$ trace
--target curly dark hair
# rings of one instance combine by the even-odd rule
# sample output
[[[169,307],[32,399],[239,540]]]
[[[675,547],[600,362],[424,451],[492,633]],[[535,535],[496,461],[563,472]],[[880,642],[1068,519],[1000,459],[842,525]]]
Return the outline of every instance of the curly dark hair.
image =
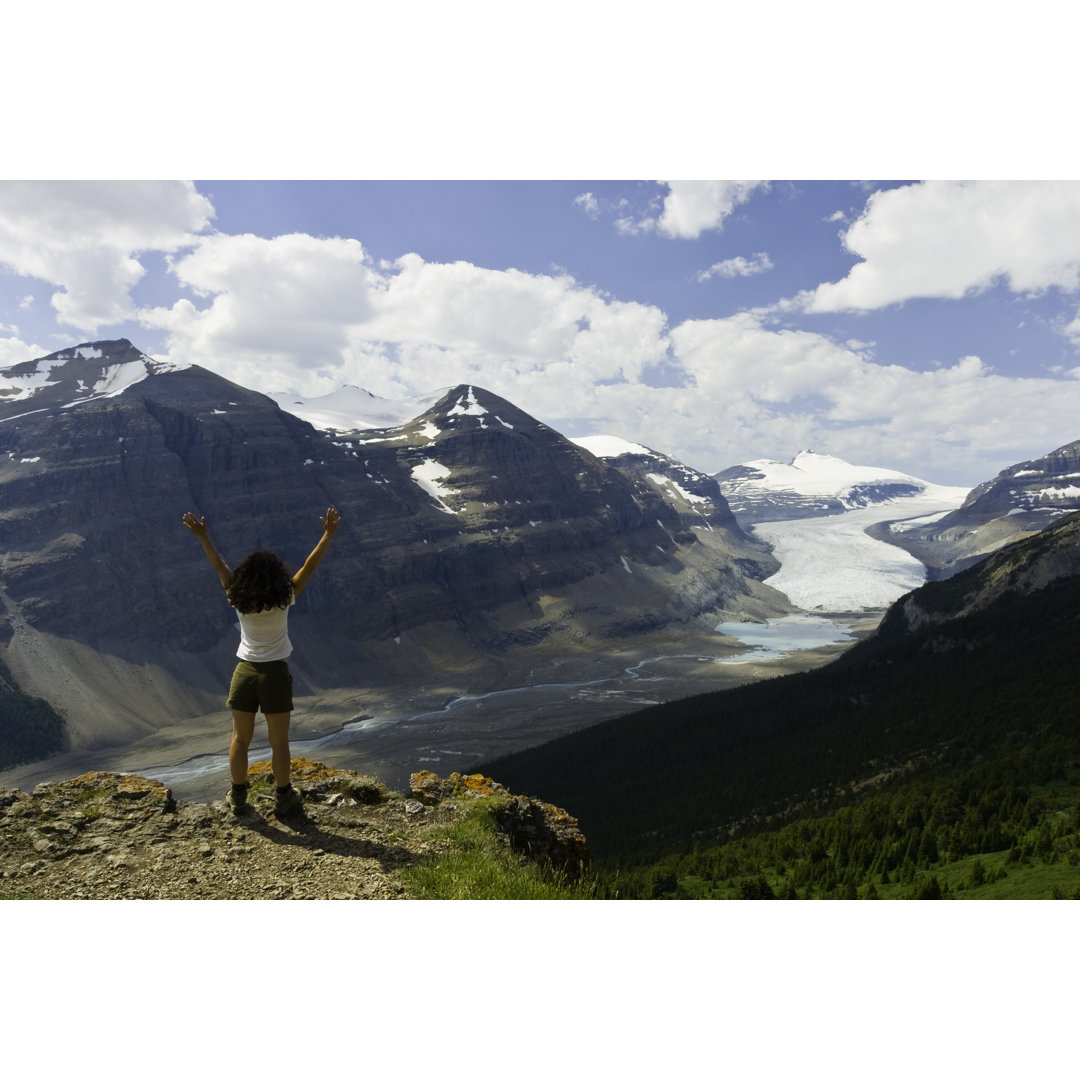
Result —
[[[251,614],[277,607],[286,608],[290,604],[293,590],[290,573],[284,563],[273,552],[261,550],[252,553],[234,570],[226,593],[229,603],[241,614]]]

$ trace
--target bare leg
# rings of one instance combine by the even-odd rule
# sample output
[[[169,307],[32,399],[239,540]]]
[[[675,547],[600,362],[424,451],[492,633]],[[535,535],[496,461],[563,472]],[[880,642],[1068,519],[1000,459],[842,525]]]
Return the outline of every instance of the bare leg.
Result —
[[[290,784],[291,768],[289,737],[291,713],[266,714],[269,741],[272,751],[272,768],[277,788],[281,788]]]
[[[229,752],[229,761],[231,777],[234,784],[242,784],[247,782],[248,772],[248,750],[253,734],[256,714],[232,710],[233,729]]]

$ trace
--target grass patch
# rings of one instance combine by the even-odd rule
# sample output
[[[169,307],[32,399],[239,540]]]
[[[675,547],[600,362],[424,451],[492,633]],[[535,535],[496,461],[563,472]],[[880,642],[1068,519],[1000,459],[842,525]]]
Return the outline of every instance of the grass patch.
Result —
[[[433,838],[447,842],[448,848],[402,871],[402,879],[411,898],[419,899],[504,900],[576,900],[594,898],[595,887],[589,883],[569,884],[547,869],[513,852],[499,832],[484,801],[468,808],[455,823],[433,830]]]

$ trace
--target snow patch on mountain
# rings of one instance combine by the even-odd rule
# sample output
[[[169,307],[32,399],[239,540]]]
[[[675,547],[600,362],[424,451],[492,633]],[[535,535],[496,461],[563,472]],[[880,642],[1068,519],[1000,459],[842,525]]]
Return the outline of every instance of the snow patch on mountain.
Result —
[[[451,475],[451,470],[433,459],[425,459],[422,463],[411,468],[411,476],[414,482],[424,490],[433,500],[440,510],[453,515],[455,511],[446,504],[445,499],[454,497],[455,493],[442,482]]]
[[[588,451],[598,458],[616,458],[628,454],[650,456],[657,456],[655,452],[641,445],[618,437],[605,435],[595,435],[570,439],[570,441]]]
[[[474,387],[469,386],[466,392],[447,413],[448,416],[460,415],[479,416],[485,416],[488,412],[476,399]]]
[[[399,399],[382,398],[358,386],[346,385],[328,394],[309,398],[282,392],[275,392],[268,395],[283,410],[309,423],[316,429],[343,432],[395,428],[406,424],[424,413],[446,393],[446,388],[415,396]]]
[[[146,378],[150,373],[142,361],[131,361],[102,368],[102,376],[94,384],[89,390],[82,379],[78,380],[77,389],[79,393],[87,395],[67,403],[63,408],[70,408],[86,401],[102,398],[114,397],[122,393],[127,389]]]

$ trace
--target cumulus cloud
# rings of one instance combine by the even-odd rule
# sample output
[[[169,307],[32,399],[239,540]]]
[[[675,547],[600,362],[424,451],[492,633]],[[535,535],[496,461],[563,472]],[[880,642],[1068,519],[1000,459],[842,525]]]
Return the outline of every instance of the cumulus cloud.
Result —
[[[809,446],[860,463],[886,463],[920,473],[928,479],[955,483],[978,473],[990,447],[1004,464],[1051,450],[1071,436],[1080,407],[1080,384],[1046,378],[1014,378],[997,375],[976,356],[961,357],[953,366],[925,373],[875,362],[866,355],[811,331],[767,329],[754,314],[744,313],[726,319],[689,321],[671,330],[674,356],[693,381],[699,399],[709,402],[713,445],[707,451],[687,445],[687,432],[670,431],[671,446],[680,448],[688,460],[734,463],[755,456],[776,457],[786,446],[788,454]],[[883,447],[888,446],[888,463],[881,460]],[[926,461],[934,462],[927,476]]]
[[[1074,346],[1080,348],[1080,309],[1078,309],[1074,319],[1063,327],[1063,335],[1070,340]]]
[[[615,221],[616,230],[625,235],[656,233],[672,238],[695,239],[707,231],[719,231],[736,207],[744,203],[759,189],[768,189],[768,181],[700,181],[661,181],[668,190],[662,201],[654,199],[647,210],[634,210],[625,199],[620,205],[621,215]]]
[[[724,222],[737,206],[747,201],[756,190],[769,187],[766,181],[668,181],[669,192],[664,201],[663,210],[656,222],[656,228],[664,235],[677,238],[695,239],[705,231],[721,229]]]
[[[862,214],[844,234],[844,245],[862,260],[840,282],[824,283],[800,296],[798,305],[808,312],[866,311],[918,297],[960,298],[972,291],[982,291],[1000,280],[1016,293],[1033,293],[1055,287],[1070,292],[1080,288],[1080,186],[1070,182],[1042,181],[928,182],[872,193]]]
[[[348,381],[342,358],[350,342],[350,327],[371,317],[373,292],[381,283],[358,240],[291,234],[270,239],[249,235],[216,234],[200,239],[191,251],[171,262],[171,269],[179,281],[208,302],[202,308],[185,298],[166,308],[144,309],[137,313],[140,323],[169,332],[169,351],[218,371],[227,366],[229,378],[262,389],[311,391]]]
[[[744,277],[752,276],[766,272],[772,268],[773,264],[768,254],[764,252],[757,252],[751,261],[742,256],[738,256],[715,263],[708,269],[697,274],[698,282],[704,282],[716,276],[727,278]]]
[[[173,252],[186,246],[209,224],[214,212],[210,203],[190,182],[2,181],[0,185],[0,260],[20,275],[37,278],[59,287],[50,300],[60,321],[93,335],[100,326],[118,323],[133,315],[130,291],[146,271],[135,255],[146,251]]]
[[[17,335],[17,328],[0,326],[0,332],[9,332],[13,335],[6,338],[0,337],[0,368],[5,368],[47,355],[52,350],[29,344],[20,340]]]
[[[266,390],[291,390],[312,396],[352,382],[384,396],[399,396],[473,380],[524,405],[563,417],[570,402],[579,403],[594,382],[637,382],[667,357],[666,318],[657,307],[606,298],[567,275],[538,275],[515,270],[495,271],[464,262],[439,264],[409,253],[389,266],[373,265],[358,241],[297,235],[273,238],[213,235],[172,263],[173,274],[205,303],[183,299],[166,308],[145,309],[138,314],[144,325],[168,331],[167,353],[206,366],[238,382]]]

